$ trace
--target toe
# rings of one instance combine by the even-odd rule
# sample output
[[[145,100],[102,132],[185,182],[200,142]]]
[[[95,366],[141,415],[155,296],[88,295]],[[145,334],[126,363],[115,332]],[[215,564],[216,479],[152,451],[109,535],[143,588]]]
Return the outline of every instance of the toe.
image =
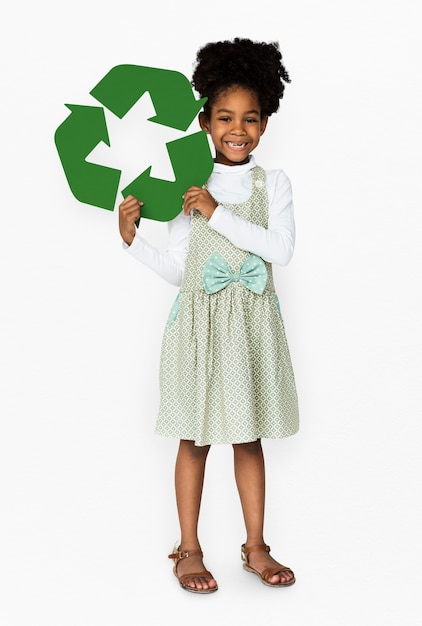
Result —
[[[293,580],[293,576],[292,572],[288,571],[284,571],[286,572],[283,572],[278,575],[279,581],[279,582],[284,583],[288,583],[292,581]]]
[[[205,580],[201,578],[194,578],[191,582],[191,586],[192,588],[200,590],[207,589],[207,585]]]
[[[283,584],[287,584],[291,582],[294,578],[294,576],[292,572],[288,571],[280,571],[272,576],[272,577],[268,579],[269,583],[274,585]]]
[[[208,589],[212,589],[216,588],[217,584],[215,580],[214,579],[198,578],[199,579],[195,579],[195,585],[197,589],[207,590]]]
[[[190,587],[193,589],[199,589],[199,590],[203,589],[203,587],[202,582],[200,578],[195,578],[190,581]]]
[[[196,589],[205,589],[205,587],[201,578],[195,578],[193,582],[194,582],[194,587],[196,587]]]

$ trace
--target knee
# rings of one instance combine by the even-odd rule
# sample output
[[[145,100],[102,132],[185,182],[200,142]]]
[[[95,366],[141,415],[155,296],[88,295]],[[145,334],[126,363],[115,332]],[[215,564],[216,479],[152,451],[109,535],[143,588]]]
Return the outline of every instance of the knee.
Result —
[[[259,439],[252,442],[237,444],[232,444],[235,456],[242,455],[261,455],[262,451],[261,440]]]
[[[210,445],[202,446],[196,446],[194,441],[188,440],[180,440],[179,449],[182,452],[188,454],[193,457],[198,458],[206,458],[210,449]]]

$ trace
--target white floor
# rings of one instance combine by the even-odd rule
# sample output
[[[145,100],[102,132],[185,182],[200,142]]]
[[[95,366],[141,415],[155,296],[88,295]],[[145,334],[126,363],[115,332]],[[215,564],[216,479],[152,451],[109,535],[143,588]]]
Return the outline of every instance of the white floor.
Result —
[[[218,593],[204,597],[182,591],[172,573],[172,562],[166,558],[176,539],[176,520],[171,485],[173,443],[150,440],[150,456],[142,459],[128,429],[126,441],[99,440],[94,454],[86,443],[68,442],[52,455],[42,449],[43,458],[28,450],[15,466],[9,468],[9,510],[2,517],[1,586],[0,623],[5,626],[71,626],[158,624],[178,622],[212,624],[252,624],[278,620],[297,626],[324,624],[328,626],[381,625],[417,626],[420,622],[418,603],[420,584],[420,484],[417,477],[419,454],[416,443],[401,439],[399,446],[407,445],[405,458],[397,459],[396,443],[381,441],[384,451],[368,456],[356,438],[340,453],[332,454],[321,438],[308,438],[306,434],[284,442],[265,442],[268,482],[267,537],[274,555],[296,570],[297,584],[287,589],[270,589],[242,569],[240,558],[243,527],[232,476],[231,451],[227,446],[213,449],[209,461],[201,522],[202,543],[208,566],[219,581]],[[162,447],[168,447],[168,459],[163,463]]]

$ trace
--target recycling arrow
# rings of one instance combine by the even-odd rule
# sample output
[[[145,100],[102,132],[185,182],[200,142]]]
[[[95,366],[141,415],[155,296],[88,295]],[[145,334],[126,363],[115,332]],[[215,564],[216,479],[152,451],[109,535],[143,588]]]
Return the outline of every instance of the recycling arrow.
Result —
[[[121,119],[146,91],[149,91],[156,113],[149,121],[185,131],[201,109],[207,98],[196,100],[194,96],[190,82],[184,75],[176,71],[127,64],[116,66],[111,69],[97,85],[91,90],[90,94]]]
[[[169,221],[178,215],[182,208],[182,195],[190,185],[202,186],[209,176],[213,167],[213,161],[210,154],[208,141],[204,130],[198,132],[166,144],[175,175],[175,181],[167,181],[150,177],[151,166],[148,168],[122,191],[124,197],[130,194],[136,197],[144,203],[141,209],[141,216],[159,221]],[[159,203],[160,208],[158,213],[157,208]]]
[[[79,201],[113,211],[121,174],[120,170],[90,163],[85,160],[87,155],[102,141],[110,145],[103,108],[69,104],[65,104],[72,112],[57,129],[55,133],[55,143],[70,187],[73,194]]]
[[[176,71],[133,65],[120,65],[111,69],[89,93],[99,102],[121,119],[142,96],[145,92],[149,91],[156,113],[149,121],[184,131],[190,126],[207,98],[196,100],[189,80],[182,74]],[[71,190],[74,196],[82,202],[113,211],[121,174],[120,170],[87,162],[86,158],[101,140],[110,146],[103,107],[99,107],[65,104],[72,112],[55,131],[55,143]],[[209,177],[213,168],[213,160],[205,131],[200,131],[166,144],[175,176],[174,181],[153,178],[150,174],[152,167],[146,169],[122,191],[124,197],[131,194],[143,202],[141,217],[162,221],[169,221],[181,211],[182,195],[191,185],[202,186]]]

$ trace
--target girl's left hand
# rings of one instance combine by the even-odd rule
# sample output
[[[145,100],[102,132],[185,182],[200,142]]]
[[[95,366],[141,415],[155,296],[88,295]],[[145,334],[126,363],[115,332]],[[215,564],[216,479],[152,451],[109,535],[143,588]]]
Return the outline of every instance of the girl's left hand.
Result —
[[[183,205],[184,215],[189,215],[193,209],[197,210],[209,220],[218,204],[207,190],[201,187],[190,186],[183,196]]]

